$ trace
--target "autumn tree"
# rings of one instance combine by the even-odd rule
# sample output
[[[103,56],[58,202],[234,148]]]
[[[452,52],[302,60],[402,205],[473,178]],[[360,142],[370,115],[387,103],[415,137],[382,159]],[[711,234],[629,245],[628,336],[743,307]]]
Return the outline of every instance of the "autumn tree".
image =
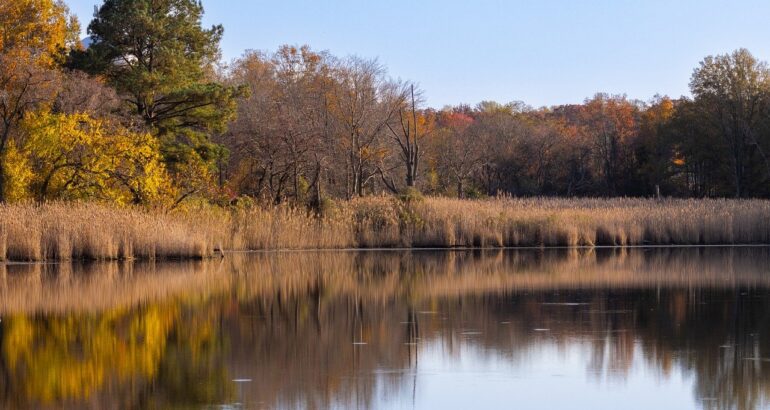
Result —
[[[74,45],[73,41],[78,31],[77,21],[69,15],[68,9],[62,2],[50,0],[15,0],[0,2],[0,202],[6,201],[6,186],[13,177],[9,172],[8,151],[16,149],[20,142],[15,140],[19,137],[18,128],[26,113],[51,103],[58,87],[58,78],[57,63],[61,61],[68,47]]]
[[[617,195],[620,191],[623,178],[629,164],[629,158],[628,148],[637,131],[637,108],[623,96],[612,96],[600,93],[584,103],[582,121],[585,131],[593,141],[595,158],[602,176],[605,193],[612,196]]]
[[[415,188],[418,179],[420,162],[425,153],[421,149],[421,143],[432,132],[435,118],[431,111],[417,109],[420,98],[419,89],[416,96],[413,84],[399,85],[400,91],[397,97],[400,101],[400,105],[392,121],[387,124],[390,139],[395,152],[395,166],[389,167],[381,167],[380,171],[383,182],[392,192],[399,192],[399,188],[390,173],[395,169],[402,170],[404,175],[404,183],[407,188]]]
[[[272,136],[274,113],[276,106],[274,99],[276,85],[275,76],[275,68],[269,57],[257,52],[249,52],[234,63],[230,75],[230,82],[245,84],[250,90],[249,96],[238,102],[236,117],[228,127],[228,132],[221,137],[221,141],[230,150],[229,165],[226,176],[229,182],[238,193],[257,198],[273,201],[282,195],[286,177],[280,176],[283,167],[280,163],[280,151]]]
[[[15,0],[0,2],[0,49],[3,55],[13,55],[25,59],[28,63],[40,66],[51,67],[62,61],[68,48],[76,43],[79,29],[79,25],[75,17],[70,15],[69,11],[64,2],[55,0]]]
[[[346,167],[346,196],[363,196],[365,187],[379,174],[378,165],[387,151],[383,145],[388,125],[401,106],[404,97],[397,84],[386,79],[384,69],[377,61],[351,57],[336,64],[334,71],[334,84],[330,97],[330,109],[335,126],[335,134],[341,148]]]
[[[669,159],[673,173],[667,177],[667,183],[672,192],[685,196],[699,197],[710,196],[722,196],[734,194],[732,166],[724,159],[726,147],[718,129],[709,121],[704,121],[702,108],[699,103],[688,98],[682,98],[676,102],[674,111],[670,119],[663,124],[662,136],[670,146],[671,151]],[[663,162],[662,158],[651,159]]]
[[[331,84],[330,69],[330,57],[324,53],[313,52],[309,47],[282,46],[272,57],[253,52],[248,53],[235,63],[231,77],[233,81],[248,85],[251,91],[250,96],[238,103],[238,116],[231,124],[225,142],[231,151],[237,164],[236,177],[255,196],[278,202],[288,196],[297,201],[318,202],[322,189],[322,174],[330,160],[332,151],[331,122],[328,110],[328,95]]]
[[[43,111],[27,115],[22,124],[22,128],[25,135],[25,145],[21,147],[24,163],[30,168],[29,191],[37,201],[56,199],[99,199],[121,204],[146,204],[163,202],[171,193],[166,172],[160,157],[157,139],[146,133],[135,133],[111,122],[92,118],[87,114],[59,114]]]
[[[725,153],[732,167],[734,192],[737,198],[751,193],[748,188],[752,162],[758,157],[764,169],[764,180],[770,179],[770,161],[768,157],[770,146],[765,142],[760,134],[760,123],[766,119],[770,105],[770,72],[766,63],[758,61],[747,49],[739,49],[730,54],[706,57],[695,70],[691,78],[690,87],[694,97],[703,109],[703,117],[717,128],[727,148]]]
[[[770,194],[764,183],[770,176],[764,154],[770,145],[770,107],[764,103],[764,87],[743,87],[729,92],[695,93],[695,99],[658,96],[646,103],[628,100],[625,96],[598,94],[582,103],[534,109],[520,102],[504,104],[486,100],[476,105],[460,105],[436,111],[421,106],[418,89],[413,102],[410,82],[391,81],[379,63],[354,57],[339,60],[325,53],[315,53],[304,47],[284,47],[274,54],[251,53],[236,63],[230,77],[234,84],[248,83],[253,95],[241,103],[225,142],[232,153],[230,170],[237,192],[277,202],[289,199],[298,203],[319,203],[322,185],[329,196],[345,198],[413,186],[434,194],[476,195],[649,196],[722,196],[734,188],[735,161],[726,160],[731,144],[723,130],[751,130],[743,133],[742,193],[753,196]],[[762,73],[763,62],[732,70],[750,79],[752,70]],[[750,122],[737,115],[750,103],[756,104]],[[714,115],[722,102],[722,116]],[[741,83],[734,79],[719,84]]]
[[[472,133],[473,118],[460,112],[445,112],[439,118],[440,128],[437,132],[436,141],[434,147],[434,156],[438,169],[444,174],[455,184],[457,198],[464,198],[466,194],[466,184],[471,176],[481,165],[483,161],[483,147],[477,142]]]
[[[677,193],[671,180],[677,172],[683,160],[679,155],[676,146],[673,142],[668,131],[676,110],[674,101],[664,96],[656,96],[640,114],[639,123],[639,135],[637,143],[634,148],[634,154],[639,165],[639,171],[645,183],[644,193],[657,195]]]
[[[562,162],[565,158],[565,153],[575,148],[569,145],[569,132],[563,122],[547,114],[527,113],[524,120],[526,125],[522,128],[526,136],[521,139],[515,152],[516,157],[521,163],[522,174],[526,179],[525,194],[534,195],[544,195],[565,194],[563,186],[565,179],[565,171]]]
[[[312,192],[311,202],[317,207],[322,191],[322,176],[332,152],[332,128],[328,104],[329,94],[332,84],[331,72],[333,63],[327,54],[314,52],[307,46],[300,47],[282,46],[273,58],[273,63],[276,68],[277,92],[275,96],[277,113],[277,125],[278,137],[285,148],[288,158],[292,189],[295,199],[301,202],[307,202],[306,196]]]
[[[480,164],[476,172],[478,181],[487,195],[494,195],[499,192],[521,193],[523,172],[523,164],[517,152],[527,137],[524,124],[520,119],[520,110],[527,109],[513,104],[502,104],[492,101],[483,101],[474,108],[473,116],[474,120],[471,130],[471,134],[480,148],[478,152]]]
[[[114,89],[106,84],[103,79],[91,76],[81,71],[73,70],[66,70],[60,76],[60,82],[52,106],[52,112],[69,114],[86,113],[95,118],[105,118],[110,117],[128,123],[140,121],[125,110],[121,100]]]
[[[205,29],[200,25],[204,7],[197,0],[106,0],[96,13],[88,28],[91,44],[87,51],[73,54],[71,65],[107,79],[131,109],[159,139],[165,163],[181,188],[179,201],[203,189],[213,173],[217,160],[225,154],[222,147],[211,142],[211,134],[223,132],[228,121],[233,117],[236,97],[242,92],[238,87],[224,86],[214,79],[214,67],[219,55],[219,44],[223,31],[221,24]]]

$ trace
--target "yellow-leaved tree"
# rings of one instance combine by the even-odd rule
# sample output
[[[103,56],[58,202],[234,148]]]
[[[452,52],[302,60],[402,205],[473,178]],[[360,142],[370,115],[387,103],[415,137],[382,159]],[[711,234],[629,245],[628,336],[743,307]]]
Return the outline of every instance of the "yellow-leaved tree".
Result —
[[[64,56],[67,48],[77,43],[79,31],[79,24],[62,1],[50,0],[13,0],[0,2],[0,49],[5,53],[24,54],[28,61],[37,65],[46,65],[51,66]]]
[[[157,139],[146,133],[138,133],[106,120],[95,119],[86,114],[59,114],[48,111],[27,114],[22,124],[24,143],[19,150],[29,168],[15,171],[28,177],[27,194],[39,201],[58,199],[97,199],[123,204],[163,204],[174,194],[162,162]],[[16,187],[16,199],[22,196]]]
[[[24,184],[24,180],[11,180],[11,174],[18,175],[19,164],[13,157],[20,145],[18,138],[19,124],[25,113],[46,107],[52,100],[58,87],[59,75],[57,64],[63,60],[68,49],[75,46],[79,29],[77,21],[70,13],[62,1],[50,0],[1,0],[0,5],[0,202],[19,194],[18,187]]]

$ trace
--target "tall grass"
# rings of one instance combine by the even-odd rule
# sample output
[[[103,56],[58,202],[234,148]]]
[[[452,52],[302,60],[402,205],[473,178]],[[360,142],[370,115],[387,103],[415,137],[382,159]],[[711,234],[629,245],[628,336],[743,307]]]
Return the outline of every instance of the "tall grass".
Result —
[[[302,209],[288,207],[234,209],[210,208],[173,213],[116,208],[88,203],[56,203],[40,205],[0,205],[0,259],[23,261],[80,259],[123,259],[202,258],[212,256],[216,250],[322,249],[395,247],[566,247],[587,246],[770,244],[770,201],[714,199],[692,200],[604,199],[515,199],[463,200],[436,198],[405,202],[393,197],[368,197],[332,204],[319,216]]]
[[[212,238],[205,221],[193,219],[191,215],[171,215],[134,209],[119,209],[101,205],[84,203],[54,203],[39,206],[33,205],[8,205],[0,207],[0,259],[24,261],[87,259],[105,260],[123,259],[200,258],[213,254]]]

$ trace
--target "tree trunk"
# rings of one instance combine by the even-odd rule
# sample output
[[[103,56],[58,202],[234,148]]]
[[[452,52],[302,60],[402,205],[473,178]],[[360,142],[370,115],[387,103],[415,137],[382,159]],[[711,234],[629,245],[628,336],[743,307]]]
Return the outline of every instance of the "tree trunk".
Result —
[[[0,203],[6,203],[5,188],[6,185],[5,170],[6,165],[5,162],[6,161],[4,152],[0,152]]]
[[[418,132],[417,117],[414,93],[414,87],[413,83],[410,87],[412,110],[412,120],[414,131],[412,137],[413,141],[411,144],[409,140],[409,135],[406,136],[407,158],[407,168],[406,183],[407,187],[414,187],[417,175],[418,155],[419,151],[418,138]]]
[[[741,167],[740,162],[736,157],[735,162],[734,172],[735,192],[735,198],[741,198],[742,194],[742,182]]]
[[[7,148],[9,144],[10,129],[10,125],[5,121],[3,133],[0,137],[0,203],[6,203],[6,160]]]
[[[361,197],[363,196],[362,187],[363,189],[363,183],[362,181],[363,177],[362,173],[362,169],[358,168],[360,169],[357,169],[354,175],[354,195]]]
[[[293,188],[294,192],[295,202],[299,202],[300,198],[301,198],[299,190],[299,175],[296,161],[294,161],[292,167]]]
[[[316,167],[313,186],[312,188],[313,196],[311,200],[311,207],[316,210],[317,213],[319,213],[321,209],[321,201],[322,197],[321,186],[321,166],[320,162],[316,162]]]
[[[406,186],[409,187],[414,187],[415,182],[414,179],[414,173],[413,168],[410,164],[407,168],[406,181]]]

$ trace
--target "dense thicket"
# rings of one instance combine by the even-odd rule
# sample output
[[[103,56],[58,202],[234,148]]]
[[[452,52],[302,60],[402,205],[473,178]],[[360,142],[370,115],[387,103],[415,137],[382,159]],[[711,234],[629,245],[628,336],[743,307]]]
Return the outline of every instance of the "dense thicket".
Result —
[[[434,109],[425,106],[420,89],[410,82],[392,80],[379,62],[355,57],[340,58],[306,47],[285,46],[273,53],[248,52],[224,69],[220,63],[219,44],[223,27],[201,27],[202,6],[196,0],[105,0],[88,27],[88,45],[76,41],[79,26],[60,0],[0,0],[0,201],[83,199],[174,207],[197,200],[225,203],[244,197],[265,204],[288,202],[322,208],[328,199],[356,197],[387,192],[410,196],[419,191],[434,195],[473,197],[500,195],[525,196],[591,196],[770,197],[770,74],[767,65],[742,48],[730,54],[706,57],[694,71],[690,83],[692,97],[657,96],[646,102],[600,93],[579,104],[534,109],[522,103],[487,102]]]

